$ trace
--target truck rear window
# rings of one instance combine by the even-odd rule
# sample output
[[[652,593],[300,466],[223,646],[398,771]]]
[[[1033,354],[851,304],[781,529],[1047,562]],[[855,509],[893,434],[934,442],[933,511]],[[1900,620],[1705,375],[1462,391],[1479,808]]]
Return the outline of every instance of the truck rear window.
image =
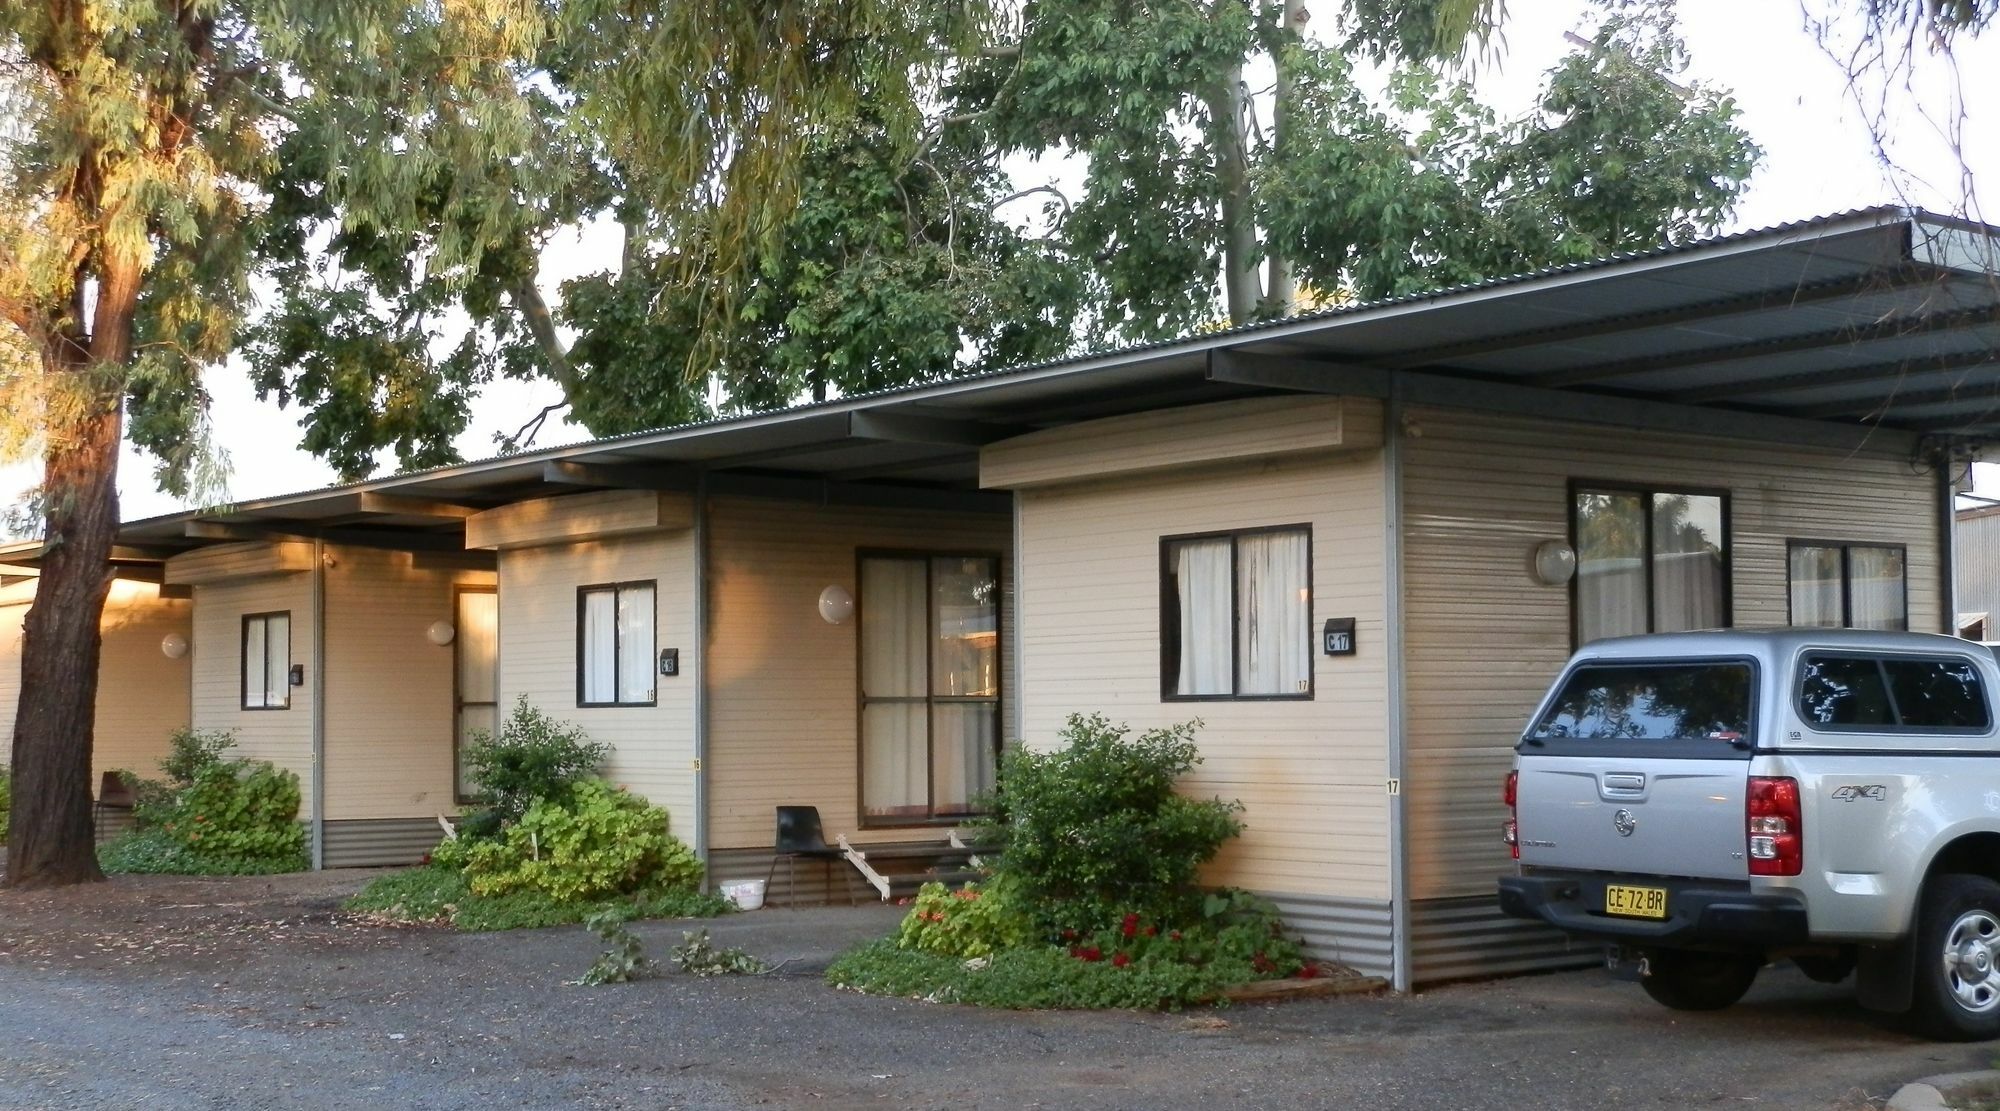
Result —
[[[1677,741],[1737,742],[1750,737],[1754,671],[1747,661],[1583,664],[1569,674],[1555,698],[1526,735],[1529,741],[1571,740],[1615,742]]]

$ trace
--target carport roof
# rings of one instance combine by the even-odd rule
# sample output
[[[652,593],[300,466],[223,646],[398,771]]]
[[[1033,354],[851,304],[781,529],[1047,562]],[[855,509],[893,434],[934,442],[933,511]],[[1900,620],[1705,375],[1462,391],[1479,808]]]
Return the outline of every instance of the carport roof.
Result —
[[[842,500],[976,506],[978,446],[1024,432],[1125,413],[1291,391],[1387,397],[1717,435],[1913,451],[1924,436],[1981,444],[2000,441],[2000,229],[1914,210],[1879,207],[1445,290],[932,384],[559,447],[125,524],[120,539],[137,555],[277,532],[448,547],[467,512],[513,500],[600,486],[692,487]]]

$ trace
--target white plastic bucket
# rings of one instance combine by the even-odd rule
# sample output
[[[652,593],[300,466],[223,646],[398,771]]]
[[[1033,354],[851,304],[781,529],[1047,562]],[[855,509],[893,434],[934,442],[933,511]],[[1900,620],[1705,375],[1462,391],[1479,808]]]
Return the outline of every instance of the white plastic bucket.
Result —
[[[759,909],[763,905],[766,891],[766,879],[749,879],[740,881],[726,882],[720,885],[720,891],[723,897],[735,905],[738,909],[746,911]]]

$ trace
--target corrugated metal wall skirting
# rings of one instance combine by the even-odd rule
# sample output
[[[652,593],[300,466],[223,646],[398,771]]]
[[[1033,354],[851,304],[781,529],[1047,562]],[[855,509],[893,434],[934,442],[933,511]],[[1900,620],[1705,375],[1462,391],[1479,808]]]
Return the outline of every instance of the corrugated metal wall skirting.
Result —
[[[1317,958],[1342,964],[1369,975],[1389,977],[1394,966],[1390,903],[1386,900],[1370,900],[1269,892],[1258,892],[1275,902],[1288,927],[1302,937],[1309,952]]]
[[[851,891],[855,904],[880,901],[877,894],[847,861],[834,861],[830,867],[816,860],[800,860],[794,863],[779,861],[766,894],[766,906],[810,906],[830,904],[846,905]],[[771,849],[711,849],[708,860],[710,887],[729,881],[766,878],[771,869],[773,855]]]
[[[1459,979],[1592,966],[1601,960],[1601,947],[1573,942],[1551,927],[1502,915],[1491,896],[1417,901],[1412,908],[1413,982],[1420,984]]]
[[[349,820],[328,820],[324,826],[324,866],[328,868],[415,865],[440,841],[443,832],[435,817]]]

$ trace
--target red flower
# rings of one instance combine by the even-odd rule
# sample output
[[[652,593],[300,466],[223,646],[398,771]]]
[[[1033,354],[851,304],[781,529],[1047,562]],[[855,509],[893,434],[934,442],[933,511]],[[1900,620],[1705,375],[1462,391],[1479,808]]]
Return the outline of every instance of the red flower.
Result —
[[[1122,922],[1121,931],[1123,938],[1130,939],[1135,936],[1138,926],[1139,916],[1135,913],[1126,915]]]
[[[1275,970],[1276,965],[1262,952],[1255,954],[1253,961],[1253,969],[1259,973],[1267,973]]]
[[[1102,953],[1098,947],[1091,946],[1071,949],[1071,954],[1078,959],[1087,962],[1095,962],[1102,959]]]
[[[1309,963],[1302,966],[1296,975],[1302,979],[1313,979],[1317,978],[1321,975],[1321,971],[1318,966]]]
[[[1145,935],[1149,937],[1157,936],[1159,931],[1156,925],[1148,925],[1144,930]]]
[[[1177,929],[1169,932],[1169,940],[1178,941],[1182,940],[1182,934]]]
[[[1072,928],[1065,928],[1061,935],[1064,941],[1072,941],[1077,939],[1078,935],[1077,931]]]
[[[1120,952],[1113,957],[1111,964],[1115,967],[1123,968],[1130,963],[1130,958],[1126,953]]]
[[[432,853],[427,852],[422,855],[421,862],[423,866],[429,866],[432,862]]]

